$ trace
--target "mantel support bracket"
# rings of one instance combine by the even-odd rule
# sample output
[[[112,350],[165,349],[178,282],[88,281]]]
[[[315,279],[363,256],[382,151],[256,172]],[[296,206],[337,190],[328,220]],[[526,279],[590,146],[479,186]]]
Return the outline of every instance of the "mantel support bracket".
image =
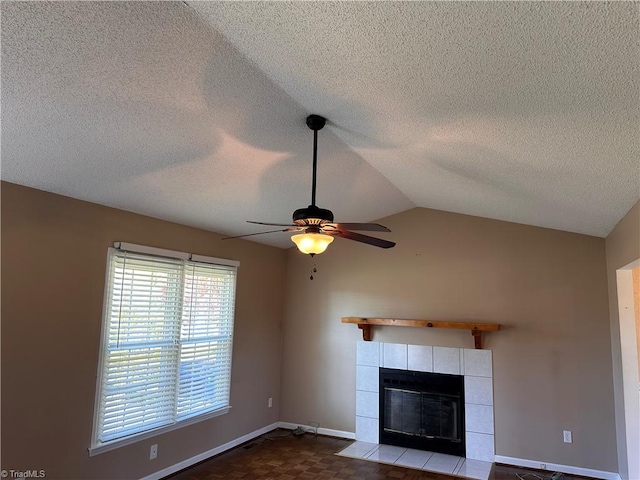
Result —
[[[358,324],[358,328],[362,330],[363,340],[366,341],[371,341],[372,339],[371,325],[369,324]]]
[[[475,349],[482,349],[482,331],[477,329],[473,329],[471,332],[474,338],[474,345]]]

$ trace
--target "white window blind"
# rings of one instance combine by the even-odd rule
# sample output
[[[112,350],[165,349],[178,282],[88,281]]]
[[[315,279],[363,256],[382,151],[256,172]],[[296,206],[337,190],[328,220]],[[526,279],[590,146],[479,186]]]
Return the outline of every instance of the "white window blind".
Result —
[[[102,344],[92,448],[116,443],[147,432],[229,408],[230,380],[236,276],[236,266],[202,262],[109,249]]]

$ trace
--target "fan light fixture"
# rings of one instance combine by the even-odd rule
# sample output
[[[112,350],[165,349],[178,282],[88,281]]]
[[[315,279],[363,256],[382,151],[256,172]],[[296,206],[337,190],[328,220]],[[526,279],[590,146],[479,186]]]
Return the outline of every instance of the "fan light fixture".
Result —
[[[320,233],[304,233],[302,234],[293,235],[291,238],[296,245],[299,251],[305,254],[309,254],[313,255],[323,253],[331,242],[334,240],[332,236]]]

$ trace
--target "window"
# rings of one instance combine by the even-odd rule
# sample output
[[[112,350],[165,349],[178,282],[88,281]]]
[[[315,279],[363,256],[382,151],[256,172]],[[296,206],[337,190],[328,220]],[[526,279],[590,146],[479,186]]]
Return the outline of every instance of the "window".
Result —
[[[230,380],[235,291],[237,262],[126,244],[117,244],[119,248],[109,248],[100,360],[91,454],[96,454],[139,439],[147,432],[158,433],[158,429],[170,429],[227,412],[229,408]]]

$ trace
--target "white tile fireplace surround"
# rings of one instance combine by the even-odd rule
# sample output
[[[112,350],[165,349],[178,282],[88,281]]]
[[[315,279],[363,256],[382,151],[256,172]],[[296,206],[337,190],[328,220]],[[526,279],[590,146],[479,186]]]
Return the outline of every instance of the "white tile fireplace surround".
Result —
[[[356,379],[356,440],[374,444],[379,444],[379,367],[385,368],[460,375],[464,376],[466,459],[493,463],[495,456],[492,352],[488,350],[470,349],[385,343],[366,341],[357,341]]]

